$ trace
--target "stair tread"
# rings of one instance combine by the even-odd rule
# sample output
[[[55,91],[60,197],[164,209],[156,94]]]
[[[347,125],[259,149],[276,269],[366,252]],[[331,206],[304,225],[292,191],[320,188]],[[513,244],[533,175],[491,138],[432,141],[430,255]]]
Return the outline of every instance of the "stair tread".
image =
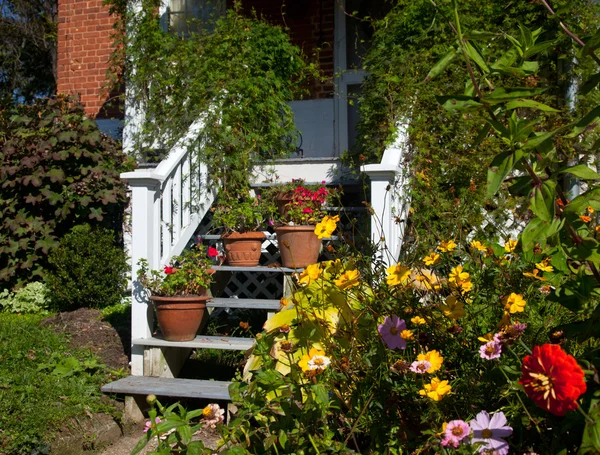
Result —
[[[207,302],[207,307],[220,308],[231,308],[254,309],[279,310],[281,305],[280,300],[278,299],[257,299],[245,298],[241,299],[235,298],[214,298]]]
[[[144,346],[163,347],[193,348],[202,349],[240,350],[245,351],[253,347],[255,340],[251,338],[220,336],[197,335],[194,340],[177,342],[164,340],[161,336],[157,336],[150,338],[142,338],[132,339],[131,342],[134,345]]]
[[[246,272],[274,273],[288,273],[300,271],[304,269],[298,269],[290,268],[279,266],[258,266],[250,267],[221,265],[219,266],[210,266],[217,271]]]
[[[218,400],[230,400],[228,388],[232,382],[205,380],[174,378],[165,378],[145,376],[129,376],[105,385],[100,389],[104,393],[120,393],[130,395],[146,395],[153,394],[160,397],[161,396]]]

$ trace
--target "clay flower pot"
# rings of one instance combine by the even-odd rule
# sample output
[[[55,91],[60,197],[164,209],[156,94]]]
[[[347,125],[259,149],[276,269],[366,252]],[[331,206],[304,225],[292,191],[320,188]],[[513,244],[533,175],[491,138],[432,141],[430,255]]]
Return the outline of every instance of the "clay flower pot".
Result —
[[[266,236],[263,232],[249,232],[241,233],[236,232],[222,236],[226,256],[228,264],[232,266],[239,266],[252,267],[258,265],[261,256],[262,244]]]
[[[291,226],[286,225],[275,228],[279,248],[281,256],[281,262],[284,267],[295,268],[303,268],[316,262],[318,258],[322,243],[314,232],[315,225],[297,225]]]
[[[150,299],[154,304],[156,311],[158,323],[162,331],[163,337],[166,341],[189,341],[194,339],[202,322],[204,317],[209,315],[206,311],[206,303],[211,297],[207,295],[200,296],[188,296],[184,297],[180,296],[169,297],[159,296],[150,296]]]

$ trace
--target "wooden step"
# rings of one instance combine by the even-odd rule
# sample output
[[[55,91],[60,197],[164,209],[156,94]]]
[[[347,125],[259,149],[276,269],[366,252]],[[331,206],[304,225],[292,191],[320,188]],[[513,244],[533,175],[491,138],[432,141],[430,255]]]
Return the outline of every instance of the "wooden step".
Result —
[[[101,388],[102,393],[107,393],[131,395],[148,395],[153,394],[159,397],[173,397],[216,400],[230,400],[228,389],[231,382],[220,381],[198,380],[175,378],[164,378],[144,376],[129,376],[105,385]]]
[[[220,308],[258,309],[274,311],[278,311],[281,306],[280,300],[274,299],[262,299],[240,298],[242,299],[234,298],[213,298],[207,302],[207,307]]]
[[[131,340],[132,345],[159,347],[176,347],[181,348],[204,349],[238,350],[245,351],[253,347],[255,340],[252,338],[198,335],[194,340],[178,342],[168,341],[164,340],[161,336],[157,336],[150,338],[139,338]]]
[[[211,268],[217,271],[240,272],[272,273],[289,273],[302,271],[304,269],[298,269],[290,268],[279,266],[256,266],[252,267],[234,266],[223,265],[217,266],[211,266]]]

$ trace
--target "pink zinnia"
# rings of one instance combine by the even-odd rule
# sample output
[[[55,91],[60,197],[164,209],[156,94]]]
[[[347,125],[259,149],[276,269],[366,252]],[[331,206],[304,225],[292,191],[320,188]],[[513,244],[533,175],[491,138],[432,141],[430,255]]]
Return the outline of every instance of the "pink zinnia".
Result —
[[[425,360],[418,360],[411,363],[410,370],[415,373],[420,374],[425,374],[430,367],[431,367],[431,363],[429,361]]]
[[[500,341],[496,340],[487,343],[480,347],[479,352],[481,358],[489,360],[495,359],[500,357],[502,352],[502,345]]]
[[[396,315],[385,317],[384,323],[378,326],[378,331],[389,349],[406,349],[406,342],[400,335],[401,331],[406,330],[406,323]]]
[[[471,429],[469,425],[465,421],[459,420],[453,420],[448,423],[445,430],[445,436],[442,445],[445,446],[449,445],[455,448],[457,448],[462,440],[470,435]]]
[[[313,210],[312,209],[307,207],[302,210],[302,213],[306,214],[313,213]]]

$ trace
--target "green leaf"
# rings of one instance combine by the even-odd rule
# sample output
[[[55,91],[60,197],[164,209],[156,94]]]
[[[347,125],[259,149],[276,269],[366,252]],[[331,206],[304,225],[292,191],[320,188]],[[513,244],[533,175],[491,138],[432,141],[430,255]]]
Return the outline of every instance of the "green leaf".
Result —
[[[581,445],[578,452],[578,455],[596,453],[600,453],[600,405],[599,407],[600,400],[595,398],[590,401],[590,405],[587,414],[593,421],[589,423],[586,419]]]
[[[590,300],[592,292],[597,284],[595,278],[591,276],[584,275],[578,277],[577,280],[572,280],[567,282],[546,297],[549,300],[560,304],[571,311],[576,312],[581,310],[584,306]]]
[[[600,73],[596,73],[589,78],[581,88],[580,90],[580,94],[582,95],[586,95],[594,89],[600,82]]]
[[[525,59],[529,58],[555,45],[557,41],[553,40],[551,41],[546,41],[538,43],[532,46],[527,48],[524,52],[523,57]]]
[[[279,437],[278,440],[281,447],[285,449],[286,444],[288,440],[286,433],[282,428],[279,433]]]
[[[528,174],[524,176],[518,177],[514,179],[514,183],[508,189],[511,195],[516,196],[525,196],[530,193],[532,184],[533,184],[532,179]]]
[[[584,57],[591,54],[592,53],[600,46],[600,31],[597,31],[594,36],[587,40],[587,41],[584,47],[581,51],[581,55]]]
[[[491,72],[488,66],[478,50],[471,43],[467,42],[465,44],[465,49],[467,54],[477,65],[484,74]]]
[[[568,134],[566,137],[570,138],[575,137],[582,133],[588,128],[596,128],[598,119],[600,116],[600,106],[598,106],[591,111],[581,119],[575,123],[573,129],[572,133]]]
[[[521,235],[522,250],[526,251],[533,249],[536,243],[542,243],[549,237],[555,234],[564,225],[564,220],[555,219],[550,223],[543,220],[538,217],[532,219],[523,231]]]
[[[487,176],[487,197],[490,198],[494,196],[505,178],[512,170],[514,167],[525,155],[521,150],[517,150],[513,153],[509,152],[502,152],[496,156],[490,165]]]
[[[490,104],[496,104],[518,99],[532,97],[543,93],[548,89],[544,88],[529,88],[525,87],[519,88],[504,88],[500,87],[484,97],[482,100]]]
[[[535,186],[530,195],[530,208],[535,215],[544,221],[549,222],[554,218],[555,208],[555,190],[556,182],[547,179],[541,186]]]
[[[136,445],[133,449],[131,453],[131,455],[137,455],[140,451],[144,449],[144,448],[152,438],[152,434],[149,430],[147,433],[142,436]]]
[[[575,218],[576,218],[585,212],[588,206],[592,206],[596,210],[600,210],[600,188],[594,188],[587,191],[583,194],[577,197],[568,203],[563,210],[563,214],[570,215]]]
[[[585,238],[581,243],[563,244],[563,247],[569,258],[581,261],[591,261],[596,263],[600,263],[600,244],[596,240],[589,238]]]
[[[186,424],[177,428],[177,432],[181,438],[182,442],[187,445],[187,444],[191,443],[192,433],[190,426]]]
[[[498,33],[490,32],[486,31],[470,30],[463,33],[463,38],[466,40],[475,40],[488,41],[496,38],[502,35]]]
[[[465,111],[474,110],[479,108],[484,105],[478,101],[476,97],[472,97],[463,95],[454,95],[452,96],[436,96],[437,101],[448,111]]]
[[[546,141],[552,138],[556,134],[560,131],[566,127],[563,126],[552,131],[544,133],[537,133],[533,138],[529,138],[522,146],[521,149],[525,151],[529,151],[534,149],[542,145]]]
[[[571,167],[562,169],[557,172],[557,174],[568,173],[573,175],[576,177],[586,180],[591,180],[600,179],[600,175],[588,166],[583,164],[582,164]]]
[[[545,104],[529,99],[521,99],[513,101],[506,103],[506,109],[510,110],[520,108],[529,108],[541,110],[547,112],[559,112],[559,110],[551,107]]]
[[[427,82],[433,79],[443,72],[457,55],[457,50],[453,48],[443,57],[434,66],[429,72],[424,81]]]

